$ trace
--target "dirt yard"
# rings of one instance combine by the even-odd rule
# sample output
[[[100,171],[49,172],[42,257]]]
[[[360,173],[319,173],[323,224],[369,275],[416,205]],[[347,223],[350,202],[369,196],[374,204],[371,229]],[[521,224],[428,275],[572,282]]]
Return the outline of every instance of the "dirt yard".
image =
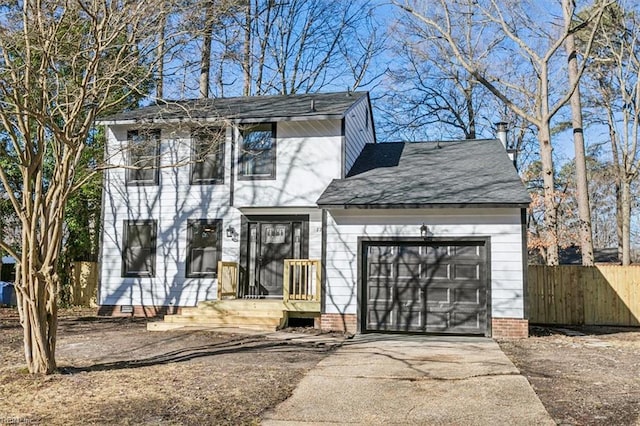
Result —
[[[57,357],[60,373],[44,377],[25,374],[21,331],[15,310],[0,308],[0,424],[95,425],[114,424],[194,425],[209,424],[257,424],[261,413],[287,398],[305,373],[330,352],[341,340],[341,336],[325,336],[321,339],[300,338],[294,333],[290,339],[272,339],[259,335],[227,334],[199,331],[146,332],[146,320],[122,318],[100,318],[93,315],[94,311],[68,311],[61,313]]]
[[[554,328],[532,327],[532,336],[528,339],[499,342],[502,349],[527,378],[549,413],[558,424],[597,425],[640,425],[640,329],[606,327]]]
[[[304,374],[341,342],[342,336],[335,335],[311,336],[292,333],[289,339],[270,339],[260,335],[226,334],[198,331],[146,332],[146,319],[97,318],[91,310],[64,311],[61,315],[57,358],[61,373],[45,377],[25,374],[21,331],[15,310],[0,308],[0,424],[94,425],[115,424],[193,425],[208,424],[257,424],[263,411],[276,405],[288,397]],[[535,327],[530,339],[499,342],[502,349],[528,379],[551,415],[560,424],[640,425],[640,330],[613,328],[554,329]]]

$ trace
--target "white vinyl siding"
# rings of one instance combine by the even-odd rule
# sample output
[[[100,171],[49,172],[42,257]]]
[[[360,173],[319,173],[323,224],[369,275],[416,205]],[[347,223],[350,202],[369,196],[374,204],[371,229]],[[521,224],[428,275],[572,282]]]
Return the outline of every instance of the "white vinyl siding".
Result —
[[[277,129],[275,179],[259,180],[245,180],[236,176],[234,191],[234,206],[239,208],[248,207],[296,207],[315,206],[315,202],[333,179],[340,178],[340,156],[341,144],[339,120],[324,120],[320,121],[286,121],[277,123]],[[236,151],[240,148],[236,145]]]
[[[430,235],[434,237],[490,237],[491,283],[491,307],[492,317],[523,318],[524,312],[522,245],[519,209],[469,209],[380,210],[332,210],[328,216],[327,224],[326,299],[326,312],[355,314],[357,310],[358,270],[358,237],[420,237],[420,228],[423,223],[428,226]]]
[[[227,237],[226,230],[230,225],[240,234],[242,214],[309,214],[309,258],[321,259],[321,211],[315,207],[315,200],[330,180],[327,170],[320,169],[320,174],[325,174],[325,183],[316,183],[318,172],[310,173],[305,186],[303,176],[307,171],[292,171],[288,192],[299,192],[291,199],[300,200],[301,194],[309,198],[303,202],[313,206],[305,209],[273,208],[278,199],[267,199],[268,205],[266,209],[243,212],[230,204],[231,183],[231,127],[226,132],[224,167],[224,183],[190,185],[191,129],[185,126],[161,128],[159,185],[155,186],[125,186],[125,168],[111,168],[104,174],[103,217],[99,303],[105,305],[193,306],[199,301],[215,299],[217,295],[217,279],[209,277],[197,278],[186,278],[187,228],[189,220],[222,220],[221,256],[224,261],[239,262],[240,238]],[[154,277],[122,277],[123,222],[131,220],[157,220],[157,236]],[[326,157],[327,163],[332,157],[332,177],[339,177],[339,120],[334,123],[317,123],[308,127],[298,122],[284,127],[294,141],[304,141],[297,146],[319,147],[319,154],[307,151],[300,153],[300,157]],[[124,165],[126,160],[126,143],[127,127],[113,126],[107,129],[108,141],[107,157],[112,165]],[[309,137],[322,128],[330,130],[328,137]],[[310,189],[319,193],[308,195]]]
[[[223,229],[230,225],[240,230],[240,212],[230,206],[230,150],[226,149],[224,165],[224,184],[210,185],[190,185],[191,128],[163,128],[161,133],[159,186],[125,186],[125,168],[115,168],[107,170],[104,175],[103,214],[103,228],[99,303],[105,305],[193,306],[200,300],[215,298],[217,291],[217,280],[213,278],[186,278],[187,224],[189,220],[208,219],[223,219]],[[123,240],[122,223],[129,220],[157,220],[157,235],[155,277],[121,277]],[[112,165],[124,164],[127,128],[122,126],[114,126],[107,129],[108,145],[106,155]],[[222,239],[222,260],[238,261],[239,244],[223,234]],[[229,128],[226,143],[228,148],[231,132]],[[179,167],[171,166],[179,163],[185,164]]]
[[[365,144],[375,142],[373,125],[368,97],[363,97],[348,111],[345,117],[345,130],[344,175],[346,176],[352,167],[365,145]]]

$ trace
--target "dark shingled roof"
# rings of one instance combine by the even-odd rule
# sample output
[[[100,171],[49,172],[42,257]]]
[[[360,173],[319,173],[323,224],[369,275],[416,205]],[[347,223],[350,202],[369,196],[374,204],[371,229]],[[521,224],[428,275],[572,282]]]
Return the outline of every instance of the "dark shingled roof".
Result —
[[[99,122],[105,124],[117,122],[142,121],[163,121],[213,118],[220,117],[242,121],[270,120],[274,121],[292,119],[303,119],[315,117],[330,118],[341,118],[350,107],[360,99],[367,96],[367,92],[338,92],[336,93],[325,93],[245,97],[223,98],[213,98],[177,101],[168,101],[160,104],[154,105],[99,118]]]
[[[530,203],[530,198],[503,146],[498,140],[470,140],[468,141],[367,144],[363,150],[346,178],[333,180],[318,200],[318,206],[371,207],[413,207],[478,205],[487,207],[500,206],[526,207]]]

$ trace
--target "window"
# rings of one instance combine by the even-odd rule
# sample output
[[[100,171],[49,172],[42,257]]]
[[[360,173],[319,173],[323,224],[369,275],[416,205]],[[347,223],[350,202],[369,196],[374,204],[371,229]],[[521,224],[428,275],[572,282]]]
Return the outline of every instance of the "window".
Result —
[[[264,124],[250,127],[241,131],[242,139],[240,146],[240,164],[239,177],[247,179],[275,179],[276,163],[275,124]]]
[[[217,277],[217,261],[221,260],[222,220],[188,220],[188,226],[186,272],[186,277]]]
[[[155,257],[156,243],[157,223],[154,219],[147,221],[124,221],[124,240],[123,261],[122,276],[127,277],[155,277]]]
[[[128,160],[126,174],[126,183],[129,185],[158,185],[159,148],[160,134],[159,128],[154,130],[144,131],[131,130],[127,132],[128,144]]]
[[[192,151],[191,184],[216,184],[223,183],[224,179],[224,147],[225,129],[209,129],[199,130],[192,133]]]

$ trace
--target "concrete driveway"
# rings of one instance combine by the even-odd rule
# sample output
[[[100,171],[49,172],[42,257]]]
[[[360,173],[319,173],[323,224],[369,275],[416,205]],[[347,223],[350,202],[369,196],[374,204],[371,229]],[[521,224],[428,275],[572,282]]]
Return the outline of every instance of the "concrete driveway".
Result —
[[[526,425],[555,424],[528,383],[494,341],[488,338],[419,336],[369,334],[359,336],[347,342],[333,354],[323,360],[303,378],[291,397],[263,416],[263,425],[311,424],[431,424],[488,425],[505,424]]]

